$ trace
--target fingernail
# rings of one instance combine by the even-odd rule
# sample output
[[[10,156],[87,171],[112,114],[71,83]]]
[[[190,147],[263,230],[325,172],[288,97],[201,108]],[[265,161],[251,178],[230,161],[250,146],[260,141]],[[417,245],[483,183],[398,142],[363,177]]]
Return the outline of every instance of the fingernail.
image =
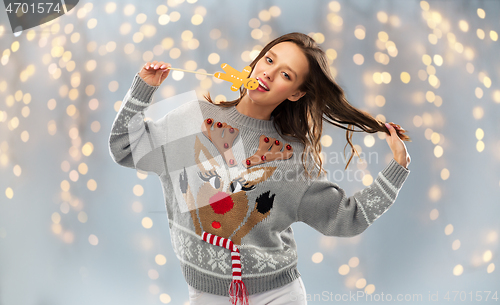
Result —
[[[389,130],[391,127],[391,125],[387,123],[385,123],[385,125]]]
[[[165,65],[163,65],[159,68],[163,68],[161,69],[165,68]]]

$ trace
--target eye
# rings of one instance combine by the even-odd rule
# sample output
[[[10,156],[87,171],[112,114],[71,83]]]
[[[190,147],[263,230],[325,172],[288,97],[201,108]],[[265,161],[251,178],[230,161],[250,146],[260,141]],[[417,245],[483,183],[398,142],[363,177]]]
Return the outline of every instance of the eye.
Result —
[[[237,181],[233,181],[230,186],[230,190],[233,194],[234,193],[238,192],[242,190],[242,186],[241,182]]]
[[[216,189],[219,189],[220,187],[220,180],[218,176],[213,176],[209,179],[209,183]]]
[[[232,181],[230,185],[230,190],[233,194],[234,193],[241,191],[250,191],[254,189],[255,187],[255,185],[253,185],[249,184],[246,180],[240,177],[240,178],[237,179]]]
[[[271,58],[266,56],[265,58],[268,63],[272,63],[273,61]],[[283,75],[289,80],[291,79],[288,73],[284,72],[283,71]]]
[[[204,181],[205,181],[209,182],[212,187],[216,189],[219,189],[221,185],[221,181],[219,175],[214,171],[215,172],[210,172],[203,174],[200,171],[198,174],[200,178]]]

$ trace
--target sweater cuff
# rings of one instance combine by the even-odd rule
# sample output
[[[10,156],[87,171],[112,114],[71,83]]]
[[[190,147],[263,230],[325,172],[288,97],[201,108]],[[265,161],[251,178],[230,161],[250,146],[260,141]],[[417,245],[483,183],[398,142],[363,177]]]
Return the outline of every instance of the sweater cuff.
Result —
[[[150,85],[143,80],[139,75],[139,73],[136,73],[133,82],[131,86],[131,96],[138,100],[145,102],[149,102],[151,98],[154,93],[159,87],[160,86],[154,86]]]
[[[405,167],[401,165],[393,158],[392,158],[388,165],[387,165],[385,169],[382,170],[381,174],[387,178],[395,187],[399,189],[405,181],[410,172],[411,171],[405,168]]]

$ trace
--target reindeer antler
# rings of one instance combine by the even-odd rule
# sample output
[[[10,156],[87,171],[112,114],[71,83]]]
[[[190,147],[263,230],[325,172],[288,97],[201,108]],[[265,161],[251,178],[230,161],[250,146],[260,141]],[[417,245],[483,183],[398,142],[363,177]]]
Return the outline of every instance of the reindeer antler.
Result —
[[[225,162],[230,167],[236,166],[236,162],[232,150],[233,143],[239,132],[237,128],[232,127],[226,123],[222,122],[217,122],[214,127],[214,130],[211,130],[211,126],[214,124],[214,120],[210,118],[207,118],[202,125],[202,131],[207,137],[215,146],[219,152],[223,157]],[[224,135],[222,136],[223,131]]]
[[[281,150],[283,147],[283,143],[277,139],[261,135],[259,139],[259,146],[255,154],[242,162],[248,168],[252,166],[276,160],[285,160],[291,158],[293,154],[293,148],[290,144],[286,144],[282,152]]]

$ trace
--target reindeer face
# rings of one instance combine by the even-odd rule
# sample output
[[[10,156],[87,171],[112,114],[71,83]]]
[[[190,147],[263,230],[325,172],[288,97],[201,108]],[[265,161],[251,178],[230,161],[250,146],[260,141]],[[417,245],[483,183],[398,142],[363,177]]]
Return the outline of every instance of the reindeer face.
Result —
[[[219,164],[197,136],[195,140],[195,161],[200,170],[197,177],[189,177],[189,179],[201,179],[203,183],[196,196],[196,203],[190,191],[188,180],[185,173],[180,178],[180,183],[183,194],[190,210],[197,234],[201,235],[201,230],[223,237],[232,239],[233,243],[240,244],[240,240],[259,222],[266,218],[270,214],[275,196],[269,196],[269,191],[264,193],[257,197],[256,202],[253,206],[248,202],[247,192],[253,190],[257,184],[266,180],[274,173],[276,167],[263,166],[246,169],[238,168],[231,150],[232,144],[239,131],[223,123],[219,123],[219,128],[212,131],[206,128],[208,119],[205,123],[204,133],[221,153],[226,164]],[[251,207],[252,210],[244,225],[243,222]],[[248,165],[248,159],[242,163]],[[261,153],[266,149],[261,148]]]
[[[195,149],[195,159],[200,170],[198,177],[204,181],[197,194],[196,203],[199,209],[199,219],[204,230],[209,233],[228,238],[241,224],[246,216],[249,208],[248,199],[246,192],[254,189],[256,184],[265,180],[273,174],[275,167],[264,167],[254,168],[247,170],[238,171],[237,167],[227,168],[218,164],[198,138],[196,138]]]

